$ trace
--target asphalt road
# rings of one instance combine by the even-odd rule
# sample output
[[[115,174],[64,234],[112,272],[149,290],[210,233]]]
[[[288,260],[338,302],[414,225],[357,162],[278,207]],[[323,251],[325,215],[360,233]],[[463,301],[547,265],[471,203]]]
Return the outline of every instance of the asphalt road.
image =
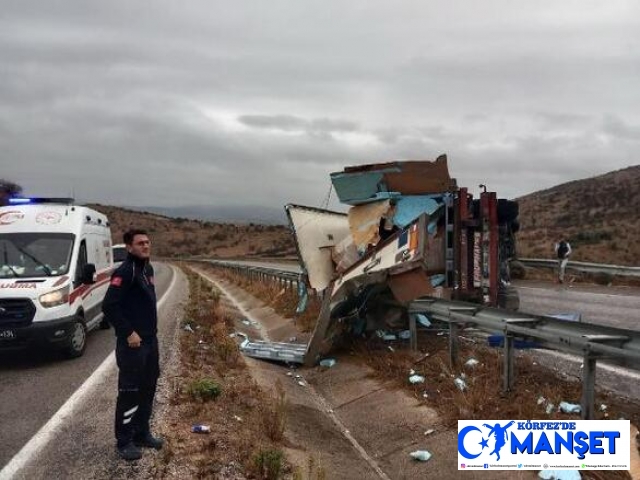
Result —
[[[530,313],[544,315],[558,313],[577,312],[581,313],[583,322],[598,324],[633,330],[640,330],[640,292],[633,288],[616,288],[600,286],[572,286],[552,284],[534,284],[522,283],[517,286],[520,296],[520,311]]]
[[[116,345],[113,329],[91,331],[87,338],[88,343],[84,356],[73,360],[67,360],[55,352],[39,352],[29,351],[0,353],[0,430],[0,471],[11,459],[52,416],[105,359],[113,350]],[[158,299],[162,296],[170,284],[174,271],[165,265],[155,263]]]

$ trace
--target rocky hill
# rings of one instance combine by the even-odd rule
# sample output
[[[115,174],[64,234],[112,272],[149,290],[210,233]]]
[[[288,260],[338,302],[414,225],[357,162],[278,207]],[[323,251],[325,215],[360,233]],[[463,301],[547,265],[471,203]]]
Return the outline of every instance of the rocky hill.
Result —
[[[520,258],[552,258],[554,241],[563,236],[569,240],[574,251],[573,260],[633,266],[640,265],[640,244],[637,240],[640,233],[640,164],[592,178],[569,182],[519,198],[521,230],[518,234],[518,252]]]
[[[297,255],[292,235],[287,227],[281,225],[229,224],[169,217],[153,213],[136,211],[118,207],[95,204],[89,206],[107,215],[110,221],[113,240],[114,244],[122,243],[122,234],[128,229],[134,227],[147,230],[152,238],[154,256],[165,257],[200,256],[207,257],[288,257]]]
[[[520,258],[553,258],[553,244],[561,237],[568,238],[573,248],[572,260],[635,266],[640,265],[640,243],[635,240],[640,237],[640,165],[589,178],[573,181],[527,195],[517,199],[520,205],[520,230],[518,234],[518,253]],[[149,212],[140,212],[112,206],[91,205],[96,209],[106,214],[111,221],[114,243],[120,243],[123,231],[135,225],[149,231],[154,241],[154,255],[168,257],[193,256],[240,257],[282,257],[297,258],[292,235],[287,226],[277,225],[237,224],[175,218]]]

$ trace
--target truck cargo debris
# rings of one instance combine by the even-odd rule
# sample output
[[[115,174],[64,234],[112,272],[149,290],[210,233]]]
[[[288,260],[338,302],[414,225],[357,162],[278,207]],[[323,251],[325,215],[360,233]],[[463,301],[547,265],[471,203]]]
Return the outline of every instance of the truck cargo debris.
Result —
[[[446,156],[442,155],[433,161],[402,161],[349,167],[329,175],[340,202],[350,205],[346,213],[288,204],[286,209],[297,247],[300,263],[307,286],[322,296],[323,306],[309,348],[308,363],[313,364],[321,353],[330,349],[334,339],[359,324],[360,333],[373,334],[380,330],[405,330],[409,327],[408,303],[422,297],[430,297],[468,301],[483,305],[518,309],[517,293],[510,286],[508,261],[515,256],[515,233],[518,229],[518,206],[516,202],[496,198],[496,193],[484,191],[475,199],[449,175]],[[420,318],[420,325],[430,325],[429,320]]]

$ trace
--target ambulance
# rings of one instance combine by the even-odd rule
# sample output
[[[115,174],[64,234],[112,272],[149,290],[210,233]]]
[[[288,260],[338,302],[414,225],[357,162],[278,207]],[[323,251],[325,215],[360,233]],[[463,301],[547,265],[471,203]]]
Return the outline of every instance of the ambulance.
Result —
[[[12,198],[7,206],[0,207],[0,349],[53,348],[61,350],[70,358],[79,357],[84,353],[88,332],[99,327],[109,327],[103,321],[101,307],[113,268],[112,243],[109,223],[106,216],[87,207],[75,205],[73,199],[57,198]]]

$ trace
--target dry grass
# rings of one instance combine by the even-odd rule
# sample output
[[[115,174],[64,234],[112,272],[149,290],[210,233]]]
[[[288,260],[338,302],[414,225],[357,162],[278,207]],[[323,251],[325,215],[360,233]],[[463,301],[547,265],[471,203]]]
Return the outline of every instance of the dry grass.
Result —
[[[580,403],[581,385],[577,378],[573,381],[557,377],[557,373],[534,363],[527,356],[519,356],[515,359],[516,383],[512,392],[502,393],[502,376],[503,362],[501,350],[490,348],[476,340],[461,336],[458,364],[453,368],[450,364],[447,336],[421,330],[418,340],[421,352],[411,352],[406,345],[399,342],[393,344],[393,352],[388,348],[390,344],[375,337],[367,340],[355,338],[343,343],[341,348],[347,350],[351,359],[359,359],[373,369],[374,376],[388,384],[408,391],[417,399],[437,411],[444,427],[455,428],[459,419],[481,419],[504,418],[525,420],[534,419],[565,420],[576,419],[576,415],[561,413],[555,408],[548,414],[545,409],[546,403],[551,403],[557,407],[561,401]],[[216,269],[216,274],[250,292],[255,296],[276,306],[288,300],[292,305],[279,307],[285,312],[291,312],[297,301],[297,296],[273,295],[278,289],[229,272],[223,269]],[[606,392],[597,392],[596,405],[607,404],[606,412],[596,408],[596,419],[626,417],[636,424],[640,423],[640,403],[616,397]],[[582,478],[591,480],[612,479],[630,479],[628,471],[582,471]],[[411,385],[408,381],[410,369],[425,377],[426,384]],[[466,389],[462,392],[453,382],[465,374]],[[480,362],[472,368],[464,365],[469,358],[475,358]],[[312,478],[323,478],[324,472],[320,467]],[[310,456],[310,471],[315,471],[314,459]],[[314,323],[319,309],[319,301],[314,310]],[[538,404],[539,397],[544,397],[545,403]],[[298,471],[293,478],[300,477]]]
[[[632,277],[626,277],[600,273],[578,272],[567,268],[566,278],[568,284],[573,284],[615,286],[619,286],[640,287],[640,278]],[[548,268],[533,268],[527,267],[524,271],[524,279],[549,282],[557,282],[557,270]]]
[[[309,332],[313,331],[320,310],[321,304],[320,300],[310,292],[308,304],[306,310],[301,314],[297,314],[296,311],[299,299],[296,289],[287,288],[277,283],[266,283],[252,280],[244,276],[223,268],[208,267],[204,270],[206,270],[252,294],[263,301],[275,311],[283,317],[295,319],[296,327],[302,332]]]
[[[167,448],[163,450],[155,466],[154,476],[180,478],[187,469],[191,478],[280,478],[284,475],[291,476],[291,469],[281,451],[286,414],[286,399],[281,389],[273,396],[261,390],[251,377],[235,342],[229,335],[234,329],[232,320],[220,306],[219,295],[201,278],[187,271],[190,285],[190,298],[185,308],[184,325],[189,325],[195,332],[182,331],[180,341],[181,363],[177,377],[173,380],[174,386],[166,421],[162,433],[167,439]],[[220,395],[207,398],[192,394],[192,385],[203,379],[220,387]],[[193,424],[205,424],[211,427],[211,434],[197,434],[190,432]],[[270,467],[265,470],[257,469],[255,460],[262,455]],[[279,473],[277,477],[271,476],[276,469]],[[182,472],[176,475],[171,472]]]
[[[576,260],[635,266],[640,256],[640,245],[633,240],[640,234],[640,166],[635,166],[596,177],[571,182],[519,198],[521,230],[518,234],[518,253],[521,258],[553,258],[553,245],[560,236],[568,238],[574,251],[572,259]]]
[[[549,414],[545,410],[546,401],[557,407],[561,400],[579,404],[581,395],[581,383],[557,377],[557,373],[534,363],[527,357],[516,357],[516,383],[513,391],[502,394],[502,381],[503,359],[500,351],[468,339],[460,344],[459,362],[455,368],[450,366],[447,336],[421,332],[419,343],[421,352],[413,352],[401,347],[392,352],[378,338],[367,341],[357,341],[351,344],[351,351],[373,369],[377,378],[410,392],[417,399],[437,411],[444,426],[455,428],[459,419],[482,419],[505,418],[520,420],[539,419],[559,420],[576,419],[576,415],[560,413],[555,407]],[[617,418],[624,417],[637,424],[640,419],[640,402],[618,398],[608,393],[597,392],[596,405],[607,404],[606,413],[596,409],[596,419]],[[582,479],[630,479],[627,471],[591,472],[582,472]],[[411,369],[426,379],[424,384],[411,385],[407,380]],[[466,389],[462,392],[454,383],[454,379],[459,377],[465,375]],[[470,358],[476,358],[480,363],[473,367],[463,365]],[[539,397],[544,397],[545,403],[538,404]]]
[[[148,231],[153,241],[154,257],[181,258],[194,256],[215,257],[270,257],[287,258],[295,256],[295,247],[290,229],[282,225],[236,225],[168,217],[161,215],[130,210],[118,207],[99,205],[89,205],[93,208],[107,215],[109,219],[114,243],[122,243],[122,234],[131,227],[142,228]]]

